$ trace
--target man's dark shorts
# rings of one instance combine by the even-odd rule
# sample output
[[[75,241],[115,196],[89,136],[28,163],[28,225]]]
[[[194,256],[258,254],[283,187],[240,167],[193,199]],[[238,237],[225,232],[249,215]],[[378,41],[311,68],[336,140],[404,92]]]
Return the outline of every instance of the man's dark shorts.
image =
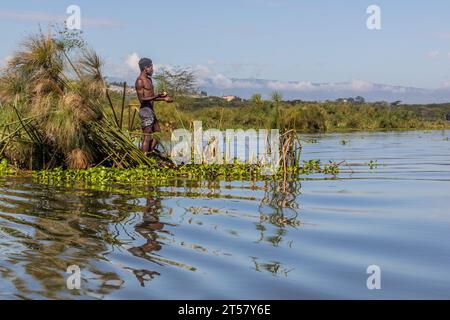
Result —
[[[141,128],[143,129],[149,127],[153,127],[156,121],[156,117],[154,111],[150,108],[146,107],[139,109],[139,114],[141,121]]]

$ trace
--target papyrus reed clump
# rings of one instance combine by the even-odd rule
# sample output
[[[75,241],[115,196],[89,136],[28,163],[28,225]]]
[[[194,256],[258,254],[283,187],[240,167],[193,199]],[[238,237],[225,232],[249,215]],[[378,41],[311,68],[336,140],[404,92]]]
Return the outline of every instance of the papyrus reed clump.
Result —
[[[139,164],[149,164],[148,160],[132,142],[128,134],[120,129],[117,123],[117,118],[109,116],[104,112],[104,108],[112,108],[115,117],[115,113],[101,69],[102,63],[98,55],[92,50],[66,33],[52,34],[40,33],[27,37],[16,53],[10,58],[0,77],[0,156],[6,156],[11,162],[26,168],[48,168],[60,166],[76,169],[86,168],[99,163],[124,167]]]

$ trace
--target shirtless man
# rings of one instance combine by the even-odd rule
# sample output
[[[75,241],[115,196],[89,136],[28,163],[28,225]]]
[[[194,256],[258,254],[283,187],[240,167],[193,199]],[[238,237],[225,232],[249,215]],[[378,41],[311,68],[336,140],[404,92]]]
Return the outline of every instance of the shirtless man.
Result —
[[[171,104],[174,101],[165,92],[161,94],[155,95],[153,84],[151,77],[153,73],[153,65],[151,59],[143,58],[139,62],[139,67],[141,72],[135,83],[135,87],[140,104],[141,104],[139,113],[141,120],[141,125],[144,135],[144,139],[141,148],[142,151],[147,154],[149,152],[154,151],[158,143],[156,139],[151,137],[153,132],[161,132],[160,127],[153,108],[153,101],[164,101]]]

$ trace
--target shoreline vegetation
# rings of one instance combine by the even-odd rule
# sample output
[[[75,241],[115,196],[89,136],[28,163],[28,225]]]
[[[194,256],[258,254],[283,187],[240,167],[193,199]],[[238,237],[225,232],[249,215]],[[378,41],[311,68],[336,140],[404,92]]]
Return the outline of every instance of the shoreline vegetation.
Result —
[[[319,102],[262,100],[255,103],[254,99],[228,102],[216,97],[208,98],[185,98],[183,104],[177,103],[167,106],[157,102],[155,109],[162,124],[163,131],[169,132],[177,127],[188,127],[193,120],[202,121],[204,127],[222,129],[277,128],[282,130],[295,129],[299,133],[327,133],[361,131],[431,130],[450,129],[450,121],[445,119],[450,115],[450,104],[432,105],[391,105],[387,103],[358,103],[334,101]]]
[[[335,175],[339,172],[340,164],[332,163],[322,165],[319,160],[300,162],[301,144],[298,137],[298,133],[314,133],[363,130],[426,130],[450,128],[450,105],[411,106],[395,105],[384,103],[367,103],[362,99],[323,102],[283,101],[281,93],[274,92],[270,100],[263,100],[260,94],[256,94],[249,100],[235,99],[229,102],[219,97],[194,97],[194,75],[186,70],[179,70],[172,73],[164,70],[155,76],[157,91],[167,91],[175,100],[174,104],[155,103],[155,110],[165,136],[178,128],[192,129],[192,121],[202,121],[205,128],[227,129],[278,128],[281,134],[280,148],[281,160],[280,170],[273,176],[261,175],[261,165],[234,163],[222,165],[189,165],[175,166],[168,157],[148,157],[136,146],[141,136],[135,95],[131,94],[126,84],[121,84],[123,92],[111,90],[102,72],[102,59],[86,45],[80,35],[65,30],[61,32],[38,33],[27,38],[2,71],[0,77],[0,175],[17,174],[31,174],[40,183],[53,184],[83,182],[88,183],[112,183],[147,182],[152,179],[185,178],[208,179],[260,179],[275,178],[284,180],[303,174],[317,173]]]

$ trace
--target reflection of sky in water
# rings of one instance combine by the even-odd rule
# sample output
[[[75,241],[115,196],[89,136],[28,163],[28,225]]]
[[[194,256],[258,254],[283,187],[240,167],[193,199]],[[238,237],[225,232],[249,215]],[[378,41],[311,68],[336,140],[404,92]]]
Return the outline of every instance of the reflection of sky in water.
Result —
[[[103,190],[66,189],[33,185],[29,179],[0,179],[0,298],[131,298],[138,299],[169,298],[450,298],[450,245],[448,200],[450,187],[450,141],[444,140],[450,132],[424,132],[331,134],[302,136],[305,140],[315,138],[318,143],[304,143],[303,160],[316,159],[348,162],[350,167],[344,166],[339,179],[324,179],[320,176],[305,176],[301,182],[216,182],[179,180],[158,182],[158,186],[110,188]],[[66,267],[71,264],[79,264],[83,273],[82,290],[76,295],[65,288]],[[373,264],[380,265],[382,272],[382,291],[369,291],[366,287],[366,267]],[[378,161],[379,167],[371,171],[367,164],[371,160]]]

